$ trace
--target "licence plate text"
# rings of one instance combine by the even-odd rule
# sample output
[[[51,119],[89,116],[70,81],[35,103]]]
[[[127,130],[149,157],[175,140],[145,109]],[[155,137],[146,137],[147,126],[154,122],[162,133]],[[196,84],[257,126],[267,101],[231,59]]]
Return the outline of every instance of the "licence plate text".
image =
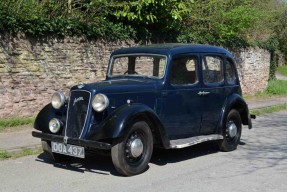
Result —
[[[85,152],[84,147],[77,146],[68,144],[64,145],[66,144],[55,142],[51,142],[52,152],[58,153],[71,156],[82,158],[85,158]]]

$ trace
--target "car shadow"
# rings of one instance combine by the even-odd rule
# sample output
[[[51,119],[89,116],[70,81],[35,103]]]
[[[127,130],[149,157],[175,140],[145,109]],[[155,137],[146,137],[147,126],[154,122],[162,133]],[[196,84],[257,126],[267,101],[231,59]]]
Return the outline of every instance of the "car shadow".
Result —
[[[108,175],[112,174],[113,175],[120,176],[117,172],[113,166],[112,161],[110,156],[100,155],[91,154],[87,154],[85,159],[83,159],[72,157],[66,162],[60,162],[62,163],[54,162],[54,161],[49,155],[45,153],[41,153],[37,158],[36,161],[37,161],[53,165],[56,168],[64,169],[80,173],[90,172],[104,175]]]
[[[154,150],[151,162],[152,163],[156,165],[161,166],[171,163],[176,163],[190,159],[194,159],[203,156],[219,152],[218,146],[216,142],[212,141],[208,142],[207,142],[181,149],[168,149],[170,150],[156,148]]]
[[[74,158],[71,157],[70,161],[62,163],[58,163],[54,162],[52,158],[48,154],[42,153],[37,157],[36,161],[45,163],[53,165],[55,168],[64,169],[80,173],[90,172],[104,175],[108,175],[121,176],[116,170],[113,165],[112,161],[111,156],[107,155],[103,155],[87,154],[86,159]],[[159,166],[163,166],[170,163],[175,163],[187,160],[192,159],[211,154],[216,153],[219,151],[217,146],[215,142],[208,142],[181,149],[168,149],[170,150],[155,148],[150,162],[151,163]]]

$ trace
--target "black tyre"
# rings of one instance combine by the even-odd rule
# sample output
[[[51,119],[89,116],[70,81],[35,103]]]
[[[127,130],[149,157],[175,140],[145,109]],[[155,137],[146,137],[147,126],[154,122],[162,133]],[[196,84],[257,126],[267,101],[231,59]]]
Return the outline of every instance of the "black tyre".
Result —
[[[117,171],[121,174],[126,176],[130,176],[134,175],[139,174],[146,170],[148,166],[149,161],[150,161],[153,149],[153,136],[150,128],[148,124],[144,121],[137,121],[132,124],[128,133],[121,141],[117,143],[112,147],[111,154],[113,163]]]
[[[237,110],[233,109],[228,113],[228,114],[226,118],[225,125],[223,128],[222,132],[223,134],[223,141],[222,139],[219,143],[219,147],[221,151],[223,151],[227,152],[232,151],[236,149],[240,141],[241,134],[242,128],[242,124],[240,115]]]
[[[52,152],[51,146],[51,142],[49,141],[42,140],[42,146],[44,153],[51,157],[53,160],[53,161],[58,163],[67,162],[72,158],[68,156],[55,153]]]

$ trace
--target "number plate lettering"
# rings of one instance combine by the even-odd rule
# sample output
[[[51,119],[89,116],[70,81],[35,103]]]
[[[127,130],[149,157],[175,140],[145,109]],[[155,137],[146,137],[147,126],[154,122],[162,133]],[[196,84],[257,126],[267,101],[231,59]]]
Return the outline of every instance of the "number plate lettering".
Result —
[[[81,158],[85,158],[85,152],[84,147],[83,147],[72,145],[66,144],[68,145],[62,144],[64,143],[51,142],[52,152],[67,155]]]

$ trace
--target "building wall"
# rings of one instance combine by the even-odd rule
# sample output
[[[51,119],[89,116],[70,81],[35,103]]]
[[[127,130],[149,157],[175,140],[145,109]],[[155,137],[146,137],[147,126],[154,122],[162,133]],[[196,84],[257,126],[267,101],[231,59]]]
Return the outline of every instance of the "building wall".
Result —
[[[0,35],[0,118],[6,118],[20,116],[31,116],[36,114],[43,107],[50,102],[51,95],[56,91],[62,91],[68,93],[70,87],[76,84],[94,82],[104,79],[107,67],[109,56],[112,51],[118,48],[136,45],[133,41],[127,42],[109,42],[88,40],[80,38],[68,38],[64,39],[50,38],[38,40],[21,36],[16,37],[12,37],[8,35]],[[240,76],[244,93],[250,94],[266,89],[269,71],[270,56],[268,52],[260,49],[246,49],[248,50],[235,51],[236,59],[239,65]]]

